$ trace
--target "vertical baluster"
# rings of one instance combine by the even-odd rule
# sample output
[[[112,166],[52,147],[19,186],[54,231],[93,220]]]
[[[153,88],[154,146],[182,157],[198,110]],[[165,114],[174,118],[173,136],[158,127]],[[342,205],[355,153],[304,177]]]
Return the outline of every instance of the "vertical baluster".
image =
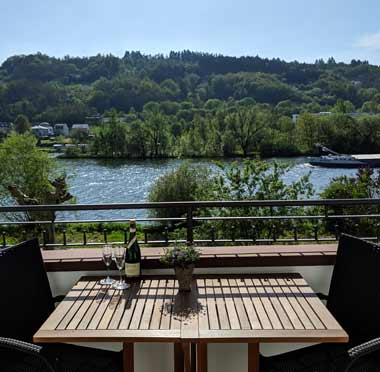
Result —
[[[25,241],[27,240],[26,232],[24,229],[22,232],[22,240]]]
[[[274,223],[272,225],[272,237],[274,242],[278,241],[277,240],[277,225],[278,224]]]
[[[63,236],[63,245],[66,246],[67,244],[66,229],[64,229],[62,230]]]
[[[214,245],[215,242],[215,228],[213,225],[211,228],[211,240]]]
[[[47,243],[47,231],[45,230],[43,230],[43,245],[46,249]]]
[[[168,226],[165,226],[164,229],[164,236],[165,242],[167,245],[169,241]]]
[[[378,223],[374,226],[376,226],[376,232],[377,242],[380,242],[380,224]]]
[[[83,229],[83,245],[87,245],[87,237],[86,233],[87,233],[86,229]]]
[[[104,239],[104,243],[107,243],[107,229],[104,229],[103,232]]]
[[[146,230],[144,230],[144,241],[146,245],[148,242],[148,234]]]
[[[293,227],[294,241],[297,242],[298,242],[298,228],[296,223],[293,223]]]
[[[2,243],[3,247],[6,247],[6,232],[4,231],[2,231]]]
[[[359,224],[357,223],[355,223],[354,226],[354,235],[359,236],[360,234],[359,228]]]
[[[253,225],[252,228],[252,239],[254,244],[256,244],[257,236],[257,230],[256,225]]]
[[[127,232],[127,228],[123,228],[124,236],[124,244],[126,245],[128,243]]]
[[[314,226],[314,240],[317,241],[319,240],[318,233],[319,226],[317,222]]]
[[[235,242],[235,230],[236,228],[233,224],[231,227],[231,238],[232,242]]]
[[[193,234],[193,211],[192,207],[188,207],[187,212],[187,217],[186,215],[187,221],[187,242],[191,244],[193,244],[193,239],[194,241]]]
[[[325,218],[327,221],[328,217],[328,207],[326,204],[324,207],[324,212]]]
[[[335,239],[338,240],[339,240],[340,234],[341,234],[340,229],[338,224],[335,224],[334,229],[335,227]]]

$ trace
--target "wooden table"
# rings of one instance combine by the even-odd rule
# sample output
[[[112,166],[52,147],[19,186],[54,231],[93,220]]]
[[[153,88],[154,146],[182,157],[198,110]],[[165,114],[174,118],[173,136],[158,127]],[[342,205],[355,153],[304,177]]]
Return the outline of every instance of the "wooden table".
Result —
[[[248,372],[259,372],[259,343],[326,342],[348,342],[348,336],[302,277],[298,274],[265,274],[263,275],[235,276],[222,277],[217,279],[197,279],[198,300],[199,314],[199,332],[197,342],[197,372],[207,372],[207,343],[248,343]]]
[[[349,338],[299,274],[268,274],[266,275],[247,275],[207,276],[197,277],[193,282],[193,290],[189,293],[178,293],[177,283],[173,278],[155,277],[147,277],[139,282],[132,283],[131,288],[125,291],[120,291],[98,284],[98,278],[89,277],[81,278],[34,336],[34,342],[124,342],[124,371],[130,372],[134,371],[133,345],[137,342],[169,342],[174,344],[175,356],[175,371],[194,371],[197,366],[198,372],[207,372],[207,343],[231,342],[248,343],[248,372],[258,372],[259,342],[347,342]],[[196,344],[196,366],[195,355],[189,347]]]

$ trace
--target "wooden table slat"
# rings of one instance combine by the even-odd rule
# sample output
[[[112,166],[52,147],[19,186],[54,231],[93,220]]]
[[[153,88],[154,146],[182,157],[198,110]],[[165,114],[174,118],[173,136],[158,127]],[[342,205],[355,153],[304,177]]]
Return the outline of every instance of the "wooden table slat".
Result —
[[[293,326],[291,322],[288,317],[287,313],[282,306],[278,297],[273,287],[272,286],[274,283],[270,280],[272,279],[261,279],[261,284],[263,285],[264,289],[268,296],[277,315],[277,316],[281,323],[283,328],[286,329],[293,329]]]
[[[151,283],[151,280],[145,279],[147,280],[143,280],[141,284],[141,288],[139,292],[138,298],[132,317],[128,328],[131,329],[140,329],[140,324],[142,319],[143,313],[147,299],[148,299],[149,288]]]
[[[236,296],[232,296],[232,293],[228,279],[221,279],[220,281],[223,295],[228,315],[230,325],[231,329],[241,329],[240,321],[236,310],[236,306],[235,302],[236,300]]]
[[[240,294],[239,288],[236,279],[228,279],[228,283],[230,287],[230,291],[235,304],[237,316],[238,316],[241,327],[241,329],[251,329],[250,324],[244,304]]]
[[[307,284],[303,278],[298,279],[292,279],[295,284],[299,286],[298,289],[303,295],[312,311],[309,313],[314,316],[315,314],[323,325],[325,329],[341,329],[341,326],[339,324],[327,309],[326,307],[313,291]]]
[[[164,303],[166,288],[166,280],[158,280],[158,287],[156,293],[156,298],[153,309],[152,310],[152,316],[151,320],[150,329],[156,330],[161,328],[160,327],[160,326],[162,314]]]
[[[260,301],[256,298],[255,300],[258,301],[257,305],[260,305],[260,308],[257,307],[253,301],[244,282],[244,280],[240,279],[235,279],[239,290],[240,295],[242,296],[242,300],[248,316],[250,323],[251,329],[262,329],[262,325],[259,319],[258,312],[265,313]],[[270,328],[269,320],[268,318],[268,323]]]
[[[98,285],[97,282],[90,282],[92,285],[88,295],[82,302],[82,303],[80,307],[76,313],[75,316],[70,322],[67,326],[66,329],[71,330],[77,329],[78,325],[85,315],[92,302],[96,295],[97,291],[98,290],[94,290],[97,285]],[[86,287],[89,288],[89,286]]]
[[[89,298],[89,295],[96,282],[88,282],[85,288],[80,294],[80,296],[76,298],[75,299],[70,309],[62,319],[58,326],[57,325],[56,329],[66,329],[73,319],[77,319],[81,316],[76,316],[77,313],[87,298]],[[65,300],[69,300],[67,298],[67,296]]]
[[[78,281],[67,295],[63,301],[61,301],[55,310],[42,326],[42,328],[53,330],[57,327],[62,320],[80,295],[87,285],[89,283],[86,281]]]
[[[170,328],[173,329],[181,329],[182,318],[183,312],[183,306],[184,304],[182,296],[178,293],[178,282],[175,280],[173,284],[173,288],[171,302],[170,308],[171,312],[170,317],[171,315],[171,319]]]
[[[304,327],[302,323],[292,305],[292,300],[289,295],[285,293],[283,289],[285,284],[284,280],[280,279],[271,279],[275,281],[276,286],[274,287],[274,291],[277,295],[279,299],[279,300],[286,312],[292,324],[294,329],[304,329]]]
[[[174,280],[166,280],[165,283],[166,284],[165,295],[163,303],[163,307],[161,319],[160,329],[170,329],[171,317],[172,300],[174,292]]]
[[[217,311],[219,319],[221,329],[230,329],[230,324],[228,315],[222,290],[221,286],[220,279],[212,279],[212,284],[214,288],[214,294],[216,302]]]
[[[153,280],[150,282],[150,286],[148,291],[147,298],[145,304],[144,310],[142,315],[141,322],[139,329],[149,329],[150,327],[150,323],[152,318],[152,314],[157,295],[158,287],[158,282],[157,280]]]
[[[110,323],[117,308],[117,306],[122,296],[124,291],[118,290],[114,290],[113,293],[112,297],[109,302],[107,307],[101,319],[97,328],[98,329],[108,329]]]
[[[181,342],[187,344],[194,342],[245,342],[249,343],[270,342],[346,342],[348,338],[346,334],[303,278],[297,274],[245,274],[239,275],[201,276],[194,278],[191,292],[178,292],[178,282],[171,277],[145,277],[141,281],[133,282],[128,290],[120,291],[108,286],[101,286],[96,278],[87,277],[79,280],[67,296],[35,335],[35,340],[39,342],[121,341],[125,343],[144,342]]]
[[[261,279],[254,279],[250,281],[256,288],[256,295],[258,296],[262,303],[266,313],[270,321],[272,330],[273,329],[283,329],[282,323],[281,322],[274,308],[270,298],[267,295],[266,291],[260,280]]]
[[[139,294],[141,289],[140,283],[133,283],[131,286],[131,293],[127,303],[127,305],[125,309],[119,325],[119,329],[128,329],[129,327],[130,322],[134,313],[135,307],[138,301]]]
[[[196,281],[198,290],[199,312],[199,324],[200,328],[205,329],[210,329],[209,317],[207,309],[207,304],[206,287],[205,280],[203,279],[199,279]]]
[[[108,308],[112,298],[115,291],[114,289],[107,287],[105,289],[103,285],[99,292],[100,293],[104,293],[103,298],[99,301],[99,305],[91,320],[86,329],[94,330],[98,329],[98,327],[101,321],[104,314]]]
[[[209,329],[219,329],[219,317],[217,312],[215,294],[214,295],[213,283],[212,279],[205,279],[206,293],[207,310],[209,321]]]
[[[117,304],[111,320],[108,326],[108,329],[118,329],[120,322],[129,301],[132,291],[132,290],[131,286],[128,290],[124,291],[123,290],[119,300]]]

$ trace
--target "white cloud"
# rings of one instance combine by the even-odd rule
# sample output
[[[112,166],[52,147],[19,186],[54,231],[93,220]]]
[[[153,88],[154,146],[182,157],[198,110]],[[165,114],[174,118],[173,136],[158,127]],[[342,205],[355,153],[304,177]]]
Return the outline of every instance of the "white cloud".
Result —
[[[375,32],[377,33],[371,33],[365,34],[358,38],[355,44],[353,45],[356,47],[368,49],[376,51],[380,51],[380,32]]]

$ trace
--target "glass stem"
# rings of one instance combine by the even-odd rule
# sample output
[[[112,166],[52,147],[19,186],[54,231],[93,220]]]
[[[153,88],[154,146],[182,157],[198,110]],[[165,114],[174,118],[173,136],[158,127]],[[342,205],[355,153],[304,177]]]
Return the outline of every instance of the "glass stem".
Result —
[[[122,283],[123,282],[122,277],[122,270],[118,271],[120,272],[120,283]]]

